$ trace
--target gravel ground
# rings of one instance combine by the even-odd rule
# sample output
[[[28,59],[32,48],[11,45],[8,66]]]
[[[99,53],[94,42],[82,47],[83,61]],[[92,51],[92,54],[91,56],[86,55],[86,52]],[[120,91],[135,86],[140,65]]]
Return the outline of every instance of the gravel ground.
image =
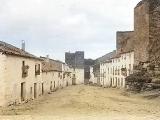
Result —
[[[91,120],[143,120],[160,120],[160,99],[158,96],[151,98],[141,94],[137,94],[127,93],[122,90],[116,89],[110,89],[97,87],[80,85],[81,86],[72,86],[62,89],[59,90],[51,94],[47,95],[44,96],[37,100],[29,102],[29,103],[22,105],[16,106],[12,106],[8,108],[0,108],[0,120],[48,120],[82,120],[86,119]]]

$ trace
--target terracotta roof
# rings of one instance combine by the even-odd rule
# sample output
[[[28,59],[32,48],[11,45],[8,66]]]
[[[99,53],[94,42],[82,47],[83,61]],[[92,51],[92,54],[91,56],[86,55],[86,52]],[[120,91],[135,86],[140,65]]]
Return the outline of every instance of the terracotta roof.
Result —
[[[62,72],[62,64],[65,64],[63,62],[56,60],[50,59],[43,57],[40,58],[43,59],[42,66],[42,71],[45,72],[55,71]]]
[[[118,53],[114,56],[110,59],[119,58],[120,58],[122,54],[131,53],[129,52],[134,52],[134,50],[130,50],[128,51],[123,52],[119,53]]]
[[[112,61],[113,60],[109,59],[103,62],[104,63],[111,63]]]
[[[23,57],[36,59],[41,60],[41,59],[23,50],[12,45],[2,41],[0,41],[0,51],[2,54],[11,55]]]
[[[101,63],[111,59],[112,57],[116,55],[116,50],[115,50],[111,52],[106,54],[103,56],[97,59],[96,58],[96,63]]]

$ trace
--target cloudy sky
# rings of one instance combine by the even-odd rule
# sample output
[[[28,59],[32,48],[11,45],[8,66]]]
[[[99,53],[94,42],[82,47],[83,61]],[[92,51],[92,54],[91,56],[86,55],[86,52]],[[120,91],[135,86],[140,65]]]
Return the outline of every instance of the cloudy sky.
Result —
[[[68,51],[73,52],[80,50],[85,51],[85,57],[94,59],[103,55],[115,49],[116,47],[116,31],[120,31],[133,30],[133,10],[135,6],[140,0],[0,0],[0,40],[10,43],[18,47],[21,47],[21,40],[26,40],[26,50],[38,56],[45,56],[49,54],[51,58],[57,59],[64,60],[64,52]]]

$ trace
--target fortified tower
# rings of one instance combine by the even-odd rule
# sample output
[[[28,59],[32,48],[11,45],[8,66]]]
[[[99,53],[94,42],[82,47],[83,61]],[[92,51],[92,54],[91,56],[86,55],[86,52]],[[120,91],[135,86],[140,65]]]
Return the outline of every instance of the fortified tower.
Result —
[[[149,56],[147,48],[148,48],[149,42],[149,16],[150,18],[149,13],[149,0],[142,0],[142,1],[138,3],[134,10],[134,27],[135,37],[134,35],[135,39],[134,44],[135,58],[135,62],[138,63],[139,61],[144,62],[148,61]]]
[[[135,64],[137,64],[140,62],[148,62],[148,61],[158,64],[156,63],[160,64],[160,0],[142,0],[142,1],[138,3],[136,7],[134,9],[134,31],[123,31],[117,32],[117,52],[126,52],[132,50],[134,50],[135,54]]]

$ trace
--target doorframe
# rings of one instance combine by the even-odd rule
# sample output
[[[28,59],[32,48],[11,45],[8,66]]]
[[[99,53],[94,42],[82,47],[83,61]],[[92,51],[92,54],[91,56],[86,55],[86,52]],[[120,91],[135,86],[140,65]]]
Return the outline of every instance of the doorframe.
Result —
[[[26,84],[27,83],[23,82],[21,84],[21,101],[25,101],[26,97]]]
[[[37,97],[37,83],[34,83],[34,99],[38,98]]]

